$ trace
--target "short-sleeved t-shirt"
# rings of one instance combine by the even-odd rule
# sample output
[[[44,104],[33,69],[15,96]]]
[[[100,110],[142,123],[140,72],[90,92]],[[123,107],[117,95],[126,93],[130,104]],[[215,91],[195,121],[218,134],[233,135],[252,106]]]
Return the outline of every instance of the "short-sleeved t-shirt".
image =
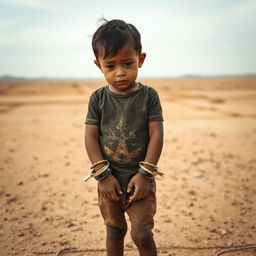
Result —
[[[131,93],[124,95],[114,93],[109,90],[108,86],[103,87],[95,91],[90,98],[86,120],[86,125],[98,125],[100,133],[99,136],[102,153],[105,159],[109,160],[112,168],[112,173],[122,185],[126,185],[132,177],[137,171],[139,161],[143,161],[146,155],[147,147],[149,142],[148,123],[156,121],[163,121],[162,110],[158,94],[154,88],[139,83],[139,88]]]

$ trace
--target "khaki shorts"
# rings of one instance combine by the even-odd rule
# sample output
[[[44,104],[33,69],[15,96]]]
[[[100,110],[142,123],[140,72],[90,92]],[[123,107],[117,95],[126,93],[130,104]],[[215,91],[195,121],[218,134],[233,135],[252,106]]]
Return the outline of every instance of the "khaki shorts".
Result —
[[[104,220],[105,225],[111,227],[123,228],[126,224],[125,215],[125,211],[128,215],[131,223],[131,227],[134,231],[138,228],[145,228],[151,230],[154,226],[154,222],[153,218],[156,212],[156,185],[154,180],[150,184],[150,193],[146,198],[139,200],[127,205],[127,194],[126,192],[127,188],[123,186],[123,195],[120,195],[120,201],[107,200],[102,197],[98,191],[99,207]]]

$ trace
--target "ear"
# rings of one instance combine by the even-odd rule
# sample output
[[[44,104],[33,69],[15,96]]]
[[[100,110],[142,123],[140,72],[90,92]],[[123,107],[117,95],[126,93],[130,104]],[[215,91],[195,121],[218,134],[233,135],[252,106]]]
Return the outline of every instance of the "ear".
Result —
[[[146,57],[146,53],[141,53],[139,56],[139,68],[141,68],[143,64]]]
[[[95,58],[94,62],[98,68],[102,71],[101,68],[101,66],[98,60],[96,59]]]

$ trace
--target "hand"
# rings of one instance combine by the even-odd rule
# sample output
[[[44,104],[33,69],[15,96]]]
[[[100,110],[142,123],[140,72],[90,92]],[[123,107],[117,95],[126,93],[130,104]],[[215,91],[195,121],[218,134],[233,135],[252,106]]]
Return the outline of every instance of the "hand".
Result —
[[[103,198],[105,199],[117,201],[121,199],[120,198],[119,195],[123,194],[123,193],[119,184],[116,178],[111,174],[110,173],[107,177],[100,181],[99,182],[99,190]]]
[[[131,203],[138,200],[145,198],[149,194],[150,190],[150,183],[149,179],[145,178],[142,174],[138,173],[137,174],[133,176],[133,177],[130,181],[127,187],[127,193],[130,193],[134,188],[134,192],[133,195],[129,198],[128,203]]]

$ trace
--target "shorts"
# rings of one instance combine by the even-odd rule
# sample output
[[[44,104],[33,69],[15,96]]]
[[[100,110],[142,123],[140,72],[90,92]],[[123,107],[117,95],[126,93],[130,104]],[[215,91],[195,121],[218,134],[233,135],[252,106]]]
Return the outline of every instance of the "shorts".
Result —
[[[122,228],[126,226],[125,211],[129,217],[131,223],[131,227],[133,230],[137,230],[137,228],[145,228],[149,230],[153,229],[154,225],[154,220],[153,218],[156,212],[156,184],[154,180],[150,182],[150,191],[148,196],[140,200],[131,203],[127,205],[127,192],[126,194],[127,187],[122,187],[123,193],[120,197],[119,201],[104,199],[98,191],[98,201],[100,210],[106,226],[113,227]]]

